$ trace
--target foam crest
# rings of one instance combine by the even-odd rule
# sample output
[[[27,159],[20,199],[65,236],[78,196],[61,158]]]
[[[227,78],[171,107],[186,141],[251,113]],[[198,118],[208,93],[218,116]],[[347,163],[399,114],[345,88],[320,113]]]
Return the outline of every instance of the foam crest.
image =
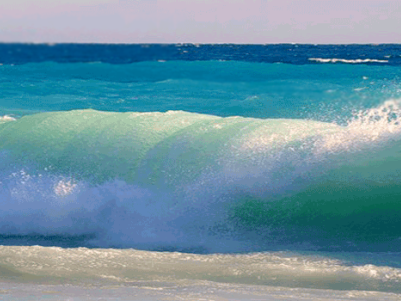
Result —
[[[343,131],[330,134],[324,137],[319,145],[317,152],[338,152],[349,151],[354,152],[368,148],[381,146],[382,144],[390,141],[391,140],[399,140],[401,132],[401,100],[397,99],[386,101],[378,107],[373,108],[356,112]]]
[[[276,156],[285,152],[286,156],[291,156],[291,152],[300,155],[303,153],[308,153],[308,160],[314,160],[318,161],[324,159],[321,155],[349,152],[355,153],[369,148],[382,146],[383,143],[400,140],[401,128],[401,99],[392,99],[386,101],[377,107],[358,111],[354,113],[352,118],[348,122],[346,126],[341,126],[331,123],[314,122],[307,120],[268,120],[254,131],[241,138],[241,145],[235,148],[251,157],[257,154]],[[300,157],[298,161],[303,161]]]
[[[387,267],[381,267],[370,264],[366,264],[368,265],[358,266],[353,267],[349,270],[351,270],[357,274],[362,275],[368,278],[378,279],[384,282],[394,281],[399,282],[401,282],[401,269],[397,268]]]
[[[11,121],[15,121],[16,119],[8,115],[3,115],[5,116],[0,116],[0,124],[3,123]]]
[[[354,64],[373,63],[386,63],[390,62],[388,60],[370,59],[350,59],[332,58],[309,58],[310,61],[314,61],[322,63],[338,63],[336,62],[345,63]]]

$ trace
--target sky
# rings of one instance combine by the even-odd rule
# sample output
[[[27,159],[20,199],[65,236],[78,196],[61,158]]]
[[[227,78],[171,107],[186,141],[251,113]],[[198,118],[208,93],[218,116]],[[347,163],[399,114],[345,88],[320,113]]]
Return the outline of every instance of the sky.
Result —
[[[230,43],[247,44],[292,43],[334,44],[343,43],[401,43],[401,0],[12,0],[0,0],[0,42],[67,43],[73,42],[84,43]]]

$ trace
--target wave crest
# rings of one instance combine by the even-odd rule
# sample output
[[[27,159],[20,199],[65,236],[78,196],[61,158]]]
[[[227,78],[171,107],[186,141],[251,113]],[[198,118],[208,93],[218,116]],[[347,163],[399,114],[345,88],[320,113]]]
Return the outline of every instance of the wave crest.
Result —
[[[309,58],[310,61],[315,61],[321,63],[343,63],[354,64],[373,63],[386,63],[390,62],[388,60],[372,59],[350,59],[332,58]]]

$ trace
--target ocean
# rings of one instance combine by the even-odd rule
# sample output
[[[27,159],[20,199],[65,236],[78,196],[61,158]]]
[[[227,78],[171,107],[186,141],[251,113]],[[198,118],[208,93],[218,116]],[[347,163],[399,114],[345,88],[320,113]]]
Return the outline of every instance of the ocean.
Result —
[[[401,300],[401,45],[310,45],[290,44],[266,45],[140,44],[128,45],[72,44],[0,44],[0,300]]]

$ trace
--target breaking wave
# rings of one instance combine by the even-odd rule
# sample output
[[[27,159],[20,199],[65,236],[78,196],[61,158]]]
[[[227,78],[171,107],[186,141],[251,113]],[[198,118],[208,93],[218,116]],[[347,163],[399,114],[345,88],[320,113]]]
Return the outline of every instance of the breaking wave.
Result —
[[[346,126],[307,120],[285,119],[259,119],[236,117],[225,118],[179,111],[139,113],[115,113],[86,110],[37,114],[17,119],[3,117],[0,126],[0,196],[2,207],[0,223],[0,233],[4,240],[25,241],[31,236],[46,238],[53,237],[53,244],[68,237],[85,237],[79,244],[87,246],[114,246],[161,250],[183,250],[197,252],[237,252],[255,250],[297,249],[316,250],[394,250],[400,247],[401,222],[397,213],[401,208],[399,197],[401,190],[401,167],[399,151],[401,137],[400,114],[400,100],[388,100],[378,107],[356,113]]]

